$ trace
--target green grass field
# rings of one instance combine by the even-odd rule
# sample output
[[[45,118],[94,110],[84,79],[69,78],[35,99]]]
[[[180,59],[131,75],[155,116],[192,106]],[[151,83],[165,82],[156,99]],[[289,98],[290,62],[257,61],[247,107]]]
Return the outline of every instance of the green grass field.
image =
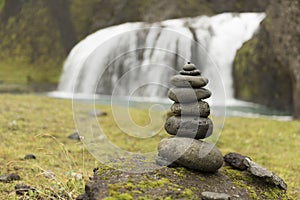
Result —
[[[0,99],[0,140],[0,174],[11,173],[16,173],[21,176],[21,180],[7,183],[0,182],[0,199],[19,199],[14,190],[15,184],[24,183],[35,188],[37,192],[29,194],[26,198],[33,199],[37,196],[47,199],[51,198],[58,199],[75,199],[78,195],[83,193],[85,183],[93,173],[93,168],[103,166],[91,156],[80,141],[71,140],[66,137],[75,131],[75,125],[73,119],[72,104],[71,100],[63,100],[27,95],[9,95],[1,94]],[[274,172],[285,180],[288,185],[288,194],[296,199],[300,199],[300,176],[299,172],[300,166],[300,121],[294,121],[284,122],[266,119],[232,118],[227,118],[221,135],[217,144],[223,154],[230,152],[237,152],[250,157],[257,163]],[[163,130],[156,138],[138,143],[133,139],[121,143],[122,139],[115,140],[114,136],[121,132],[113,121],[110,106],[99,106],[100,109],[108,113],[107,116],[99,117],[99,121],[111,134],[110,139],[128,150],[135,150],[144,146],[155,148],[160,139],[167,136]],[[142,110],[132,109],[130,113],[134,121],[143,126],[148,123],[146,112]],[[45,178],[43,174],[47,169],[55,173],[55,178],[51,179]],[[24,155],[31,153],[37,156],[37,160],[24,160]],[[83,179],[75,179],[74,173],[83,175]],[[163,112],[159,117],[163,118]]]

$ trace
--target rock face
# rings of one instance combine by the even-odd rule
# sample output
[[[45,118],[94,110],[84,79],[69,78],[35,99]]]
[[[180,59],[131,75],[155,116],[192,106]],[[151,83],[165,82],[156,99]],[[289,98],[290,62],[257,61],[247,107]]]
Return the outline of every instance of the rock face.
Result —
[[[168,93],[168,97],[175,102],[171,108],[174,116],[168,117],[165,124],[165,130],[171,135],[175,135],[176,137],[161,140],[158,146],[158,152],[157,163],[165,166],[177,165],[204,172],[216,172],[223,164],[223,157],[219,150],[211,144],[197,140],[209,137],[213,131],[213,122],[208,118],[210,111],[209,104],[202,100],[211,96],[211,92],[203,87],[208,83],[208,79],[201,76],[201,72],[197,70],[194,64],[188,62],[179,73],[184,75],[176,75],[171,78],[171,82],[175,87],[170,89]]]
[[[300,0],[291,1],[279,0],[270,1],[269,8],[267,12],[267,16],[260,29],[259,33],[252,39],[248,42],[238,51],[234,64],[233,74],[234,78],[236,97],[242,99],[255,102],[277,109],[287,111],[291,111],[296,118],[300,118],[300,30]]]

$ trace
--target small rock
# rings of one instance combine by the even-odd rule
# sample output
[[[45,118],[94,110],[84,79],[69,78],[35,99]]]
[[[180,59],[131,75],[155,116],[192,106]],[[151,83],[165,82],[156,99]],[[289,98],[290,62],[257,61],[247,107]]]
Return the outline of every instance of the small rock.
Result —
[[[199,101],[199,100],[208,98],[211,96],[211,92],[208,90],[204,88],[199,88],[195,89],[191,88],[171,88],[168,93],[168,97],[172,100],[178,103],[183,103],[194,102]]]
[[[220,151],[213,145],[209,143],[198,140],[187,138],[174,137],[172,138],[166,138],[161,140],[158,146],[158,158],[157,163],[160,164],[163,159],[166,166],[173,164],[204,172],[214,172],[218,170],[223,164],[223,157]]]
[[[179,137],[186,137],[198,139],[203,139],[210,136],[212,134],[213,130],[213,125],[212,121],[208,118],[204,118],[187,116],[175,116],[168,118],[165,124],[165,129],[169,134],[178,136]]]
[[[197,76],[201,75],[201,71],[197,69],[195,70],[189,71],[185,71],[183,70],[179,72],[181,75],[193,76]]]
[[[25,184],[17,184],[15,187],[16,194],[19,195],[25,195],[23,194],[30,192],[28,191],[33,191],[34,193],[35,189]]]
[[[184,71],[191,71],[196,69],[195,65],[190,62],[186,62],[188,63],[184,65],[183,68]]]
[[[89,114],[88,112],[89,116],[94,117],[105,116],[108,114],[105,112],[103,112],[97,109],[96,109],[89,111]]]
[[[244,160],[244,164],[247,166],[249,171],[255,176],[263,179],[267,182],[274,184],[282,189],[287,190],[287,185],[284,181],[283,179],[282,179],[272,172],[271,172],[259,165],[252,161],[248,158],[246,157]]]
[[[171,84],[177,87],[189,87],[198,88],[203,87],[208,84],[208,79],[204,77],[198,76],[194,76],[178,75],[174,75],[170,80]]]
[[[231,198],[231,196],[227,194],[223,193],[209,192],[205,191],[207,192],[202,192],[201,195],[201,199],[204,200],[230,200]]]
[[[55,177],[55,174],[50,170],[46,170],[48,171],[45,171],[41,174],[43,174],[45,178],[52,179],[56,178]]]
[[[21,179],[19,175],[17,174],[12,173],[10,174],[4,174],[0,176],[0,182],[7,182],[5,183],[17,180],[20,180]]]
[[[188,115],[204,117],[205,118],[209,116],[210,112],[210,108],[208,103],[204,101],[197,101],[199,102],[187,103],[174,103],[171,107],[171,111],[176,115]]]
[[[244,163],[244,161],[246,157],[240,154],[236,153],[229,153],[224,156],[224,161],[234,168],[237,169],[242,170],[246,170],[247,168],[247,167]]]
[[[36,159],[36,156],[33,154],[29,154],[25,155],[24,159]]]
[[[76,140],[80,140],[80,136],[78,132],[75,132],[71,134],[67,137],[70,139]]]

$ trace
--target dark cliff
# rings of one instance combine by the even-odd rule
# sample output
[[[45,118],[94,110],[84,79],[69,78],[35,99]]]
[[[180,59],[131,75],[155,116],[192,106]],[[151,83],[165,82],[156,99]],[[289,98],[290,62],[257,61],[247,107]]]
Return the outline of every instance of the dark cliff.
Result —
[[[235,85],[236,97],[242,99],[255,102],[278,109],[292,112],[296,118],[300,118],[300,25],[300,0],[291,1],[279,0],[275,0],[271,2],[267,12],[267,17],[264,21],[258,34],[244,45],[238,52],[236,58],[233,72]]]

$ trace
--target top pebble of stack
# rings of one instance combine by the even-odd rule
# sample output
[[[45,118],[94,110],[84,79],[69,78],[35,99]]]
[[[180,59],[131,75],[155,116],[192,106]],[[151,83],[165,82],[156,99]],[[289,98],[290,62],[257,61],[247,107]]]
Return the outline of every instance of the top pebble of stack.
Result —
[[[200,71],[196,69],[195,65],[188,62],[183,68],[183,71],[180,71],[180,75],[176,75],[171,78],[171,84],[177,87],[187,87],[200,88],[208,84],[208,79],[204,77],[201,76],[201,72]]]
[[[185,65],[184,64],[183,70],[186,71],[192,71],[196,69],[195,65],[189,62]]]

